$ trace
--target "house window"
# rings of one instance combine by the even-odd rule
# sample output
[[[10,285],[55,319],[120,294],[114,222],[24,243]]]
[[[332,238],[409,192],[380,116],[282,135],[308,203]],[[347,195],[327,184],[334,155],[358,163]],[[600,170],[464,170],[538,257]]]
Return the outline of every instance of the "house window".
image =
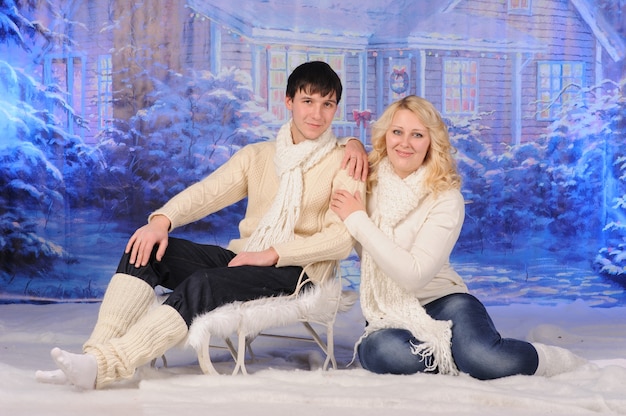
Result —
[[[60,105],[56,102],[49,103],[49,110],[61,121],[62,125],[68,129],[68,133],[75,134],[75,127],[84,121],[85,102],[84,91],[85,76],[84,57],[72,54],[64,55],[49,54],[44,57],[44,66],[43,77],[45,85],[53,85],[58,88],[62,94],[66,105]]]
[[[578,94],[583,85],[584,66],[582,62],[568,62],[540,61],[538,64],[538,100],[539,104],[538,115],[538,120],[552,120],[556,119],[564,104]]]
[[[111,55],[101,55],[98,57],[97,74],[97,78],[98,90],[97,94],[98,118],[98,125],[100,129],[104,128],[111,125],[113,118],[113,97],[112,90],[113,86],[112,73],[112,59]]]
[[[288,120],[290,115],[285,107],[284,100],[288,76],[297,66],[305,62],[318,60],[326,62],[335,70],[342,82],[345,78],[345,65],[343,55],[335,54],[318,53],[299,51],[271,51],[269,55],[268,82],[268,96],[269,110],[279,121],[283,122]],[[345,120],[344,103],[345,100],[341,99],[335,117],[335,121],[340,121]]]
[[[522,14],[531,15],[531,6],[532,0],[508,0],[508,12],[511,14]]]
[[[444,62],[443,87],[444,96],[443,99],[444,104],[443,108],[444,114],[455,115],[463,115],[472,114],[477,111],[478,103],[478,65],[477,61],[469,59],[446,59]]]

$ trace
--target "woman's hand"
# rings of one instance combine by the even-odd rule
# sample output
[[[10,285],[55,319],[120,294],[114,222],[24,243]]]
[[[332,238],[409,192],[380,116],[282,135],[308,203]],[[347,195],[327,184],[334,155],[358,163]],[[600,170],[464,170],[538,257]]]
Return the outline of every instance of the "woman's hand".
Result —
[[[171,224],[168,218],[162,215],[157,215],[147,224],[137,230],[130,238],[125,249],[125,253],[130,253],[129,262],[137,267],[146,266],[150,258],[154,246],[158,244],[158,249],[156,255],[156,260],[160,261],[165,253],[168,243],[168,234]]]
[[[339,190],[334,192],[331,197],[330,208],[339,216],[342,221],[355,211],[364,211],[366,210],[364,202],[363,203],[359,190],[353,195],[347,191],[343,190]]]
[[[367,157],[368,156],[364,146],[360,140],[356,138],[353,138],[348,140],[345,146],[344,157],[342,161],[341,167],[348,169],[348,175],[358,180],[366,181],[369,167]]]

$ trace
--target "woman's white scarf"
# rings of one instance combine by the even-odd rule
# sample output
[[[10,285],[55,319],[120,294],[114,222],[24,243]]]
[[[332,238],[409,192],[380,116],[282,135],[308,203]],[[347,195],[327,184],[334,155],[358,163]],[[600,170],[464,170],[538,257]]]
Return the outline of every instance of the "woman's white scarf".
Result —
[[[296,145],[292,142],[291,120],[281,127],[276,138],[276,151],[274,159],[277,174],[280,181],[276,195],[269,210],[265,214],[246,244],[245,251],[263,251],[274,244],[293,240],[295,225],[300,215],[303,187],[303,174],[315,165],[335,147],[337,142],[335,136],[330,128],[317,139],[313,140],[305,140]]]
[[[364,337],[374,331],[386,328],[401,328],[409,330],[420,343],[411,345],[413,354],[421,356],[425,361],[428,371],[438,370],[440,374],[459,374],[451,354],[451,321],[441,321],[430,318],[416,297],[400,287],[378,267],[369,254],[365,250],[362,257],[360,297],[363,313],[368,324]],[[375,188],[378,206],[371,220],[390,238],[394,240],[394,228],[411,212],[417,208],[420,202],[428,193],[423,187],[423,179],[425,171],[421,168],[404,179],[395,174],[389,161],[386,157],[380,163],[378,173],[378,182]]]

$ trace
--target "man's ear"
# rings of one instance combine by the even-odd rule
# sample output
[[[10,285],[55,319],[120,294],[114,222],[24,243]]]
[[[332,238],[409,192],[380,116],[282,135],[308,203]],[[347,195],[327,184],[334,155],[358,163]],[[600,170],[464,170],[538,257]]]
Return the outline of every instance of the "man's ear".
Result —
[[[291,97],[287,96],[285,96],[285,104],[286,108],[290,111],[292,110],[293,99]]]

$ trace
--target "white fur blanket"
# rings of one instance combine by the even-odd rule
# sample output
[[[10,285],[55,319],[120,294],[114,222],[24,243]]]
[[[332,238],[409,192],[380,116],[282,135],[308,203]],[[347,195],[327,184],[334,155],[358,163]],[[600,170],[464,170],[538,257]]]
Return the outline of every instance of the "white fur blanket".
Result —
[[[211,337],[226,338],[234,334],[238,334],[239,340],[238,364],[242,364],[244,351],[242,351],[243,340],[256,337],[261,331],[274,327],[285,326],[299,322],[317,323],[326,326],[332,332],[332,327],[337,313],[350,309],[356,301],[358,295],[353,291],[342,291],[341,279],[329,279],[321,283],[313,286],[296,295],[265,298],[244,302],[236,302],[228,304],[196,317],[189,329],[186,344],[194,348],[198,353],[199,359],[210,360],[207,350]],[[206,364],[212,369],[211,363]]]

